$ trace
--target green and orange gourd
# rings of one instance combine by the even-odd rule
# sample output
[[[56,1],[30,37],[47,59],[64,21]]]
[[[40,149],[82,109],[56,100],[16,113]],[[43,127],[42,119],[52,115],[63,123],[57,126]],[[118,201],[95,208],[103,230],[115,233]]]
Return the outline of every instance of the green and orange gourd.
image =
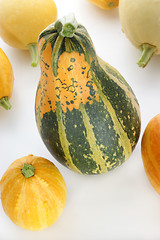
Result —
[[[38,48],[41,70],[41,77],[37,89],[35,109],[37,125],[41,136],[48,149],[57,160],[69,168],[81,174],[100,174],[111,170],[120,165],[128,159],[136,145],[139,138],[141,121],[140,118],[140,111],[138,102],[131,88],[118,71],[98,57],[90,37],[85,27],[78,23],[72,14],[61,19],[50,25],[40,34],[38,42]]]

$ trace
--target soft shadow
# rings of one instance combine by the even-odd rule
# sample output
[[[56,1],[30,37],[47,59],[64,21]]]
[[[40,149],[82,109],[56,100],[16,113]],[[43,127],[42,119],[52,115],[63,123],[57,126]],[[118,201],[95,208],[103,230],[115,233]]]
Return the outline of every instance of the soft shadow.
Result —
[[[30,50],[24,50],[18,49],[8,46],[9,49],[7,50],[9,51],[12,58],[11,60],[13,63],[14,65],[14,62],[21,64],[23,64],[23,63],[27,65],[30,65],[31,63],[31,57],[29,51]]]
[[[118,7],[113,9],[108,10],[102,9],[95,5],[90,2],[88,2],[88,10],[90,10],[90,13],[92,11],[94,15],[95,13],[97,18],[101,17],[102,19],[102,17],[108,19],[113,19],[117,18],[115,19],[119,18],[119,14]]]

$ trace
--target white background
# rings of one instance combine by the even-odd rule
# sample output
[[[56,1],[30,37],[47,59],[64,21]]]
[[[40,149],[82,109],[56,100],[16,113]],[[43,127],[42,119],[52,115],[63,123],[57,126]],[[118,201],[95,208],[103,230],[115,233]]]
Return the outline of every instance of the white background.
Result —
[[[147,178],[143,166],[141,155],[141,139],[145,128],[150,119],[159,113],[160,95],[160,56],[154,56],[148,66],[144,69],[139,68],[136,63],[140,54],[139,50],[132,46],[121,30],[120,22],[118,12],[118,8],[108,11],[102,10],[85,0],[55,0],[58,11],[58,17],[62,17],[70,12],[74,12],[78,21],[86,27],[92,39],[98,55],[117,69],[125,78],[132,88],[140,104],[142,124],[140,137],[137,146],[128,161],[118,168],[108,173],[96,176],[83,176],[73,172],[58,163],[51,155],[43,144],[37,129],[35,118],[34,109],[36,89],[40,76],[40,67],[34,68],[30,66],[30,56],[28,52],[12,48],[0,40],[0,46],[6,53],[12,65],[15,79],[13,93],[11,100],[12,108],[9,112],[0,107],[0,178],[13,161],[23,156],[30,154],[44,157],[54,162],[65,179],[68,191],[66,206],[63,213],[56,223],[49,228],[39,232],[31,232],[20,228],[11,222],[4,212],[0,204],[0,240],[62,240],[138,240],[156,240],[160,239],[160,197],[152,187]]]

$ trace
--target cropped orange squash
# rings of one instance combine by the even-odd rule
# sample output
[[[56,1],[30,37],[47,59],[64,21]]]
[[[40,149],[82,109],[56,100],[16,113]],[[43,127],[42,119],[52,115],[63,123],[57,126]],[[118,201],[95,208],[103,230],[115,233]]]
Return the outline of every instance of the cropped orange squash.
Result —
[[[115,8],[119,5],[119,0],[89,0],[90,2],[103,9],[107,9],[107,10]]]
[[[66,185],[62,176],[59,171],[52,162],[44,158],[31,155],[28,155],[17,160],[12,163],[7,170],[3,176],[0,182],[1,198],[3,208],[5,212],[12,221],[19,226],[25,229],[34,231],[35,230],[41,230],[50,226],[58,219],[62,212],[65,206],[67,189],[66,191]]]
[[[142,138],[141,147],[141,152],[145,171],[150,182],[155,190],[160,194],[160,114],[158,114],[150,120],[145,130]]]
[[[11,108],[11,104],[10,104],[9,100],[12,95],[13,88],[14,78],[12,67],[8,58],[2,49],[0,47],[0,105],[4,107],[7,110]]]

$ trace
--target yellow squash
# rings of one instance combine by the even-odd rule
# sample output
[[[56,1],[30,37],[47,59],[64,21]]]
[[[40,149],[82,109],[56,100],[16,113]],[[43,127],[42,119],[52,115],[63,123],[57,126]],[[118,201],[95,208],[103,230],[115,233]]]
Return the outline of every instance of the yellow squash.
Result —
[[[7,110],[11,108],[11,104],[10,104],[9,100],[12,95],[13,88],[14,78],[12,67],[8,58],[2,49],[0,47],[0,105],[4,107]]]
[[[57,16],[57,9],[55,4],[53,0],[0,0],[0,35],[5,42],[11,46],[16,48],[23,49],[29,49],[31,53],[32,57],[32,66],[36,66],[38,62],[37,49],[37,42],[40,32],[50,24],[56,20]]]
[[[66,185],[62,176],[59,171],[52,162],[44,158],[31,155],[28,155],[17,160],[12,163],[7,170],[3,176],[0,182],[1,198],[3,208],[5,212],[14,223],[23,228],[29,230],[41,230],[50,226],[58,219],[62,212],[65,206],[66,200],[66,196],[67,192]]]
[[[88,0],[97,6],[103,9],[111,9],[116,8],[119,4],[119,0]]]

